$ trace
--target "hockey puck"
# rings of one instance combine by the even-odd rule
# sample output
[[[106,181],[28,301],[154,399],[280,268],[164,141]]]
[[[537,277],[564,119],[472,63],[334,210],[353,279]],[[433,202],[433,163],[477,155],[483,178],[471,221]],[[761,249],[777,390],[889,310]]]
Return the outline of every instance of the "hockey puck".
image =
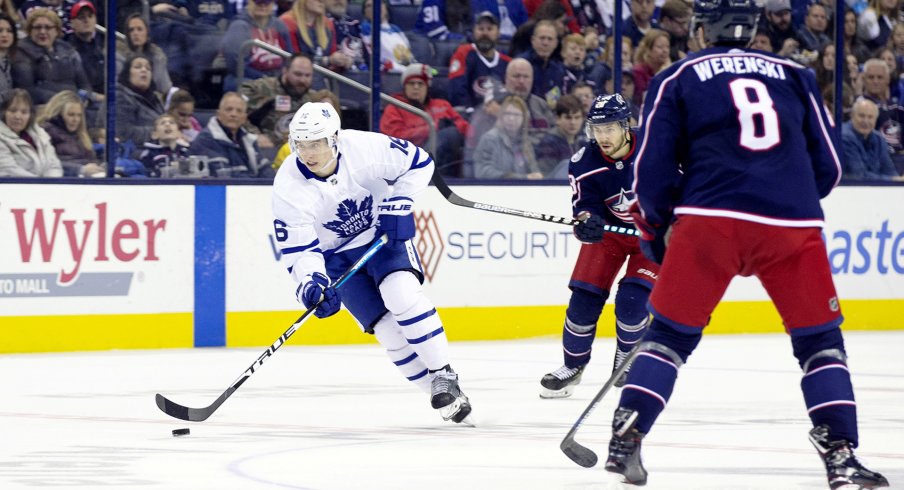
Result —
[[[182,436],[191,434],[190,433],[190,429],[188,428],[181,428],[183,429],[178,429],[172,430],[172,435],[176,437]]]

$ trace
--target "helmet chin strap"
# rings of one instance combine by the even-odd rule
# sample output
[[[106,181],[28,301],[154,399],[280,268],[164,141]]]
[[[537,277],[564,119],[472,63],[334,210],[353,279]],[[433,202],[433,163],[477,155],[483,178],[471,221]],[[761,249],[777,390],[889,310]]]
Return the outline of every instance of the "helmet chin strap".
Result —
[[[625,128],[624,133],[624,137],[622,145],[620,145],[617,149],[612,152],[612,156],[620,152],[625,146],[629,145],[630,141],[629,134],[629,130]]]

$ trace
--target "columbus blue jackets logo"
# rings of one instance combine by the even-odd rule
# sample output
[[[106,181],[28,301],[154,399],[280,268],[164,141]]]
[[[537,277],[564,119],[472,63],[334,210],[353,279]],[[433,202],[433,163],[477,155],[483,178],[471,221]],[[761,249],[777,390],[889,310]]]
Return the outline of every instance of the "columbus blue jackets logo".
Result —
[[[610,197],[605,200],[606,205],[617,218],[629,223],[634,222],[628,211],[634,200],[634,196],[633,192],[629,190],[621,189],[619,193]]]
[[[368,196],[359,204],[353,199],[346,199],[340,202],[336,214],[338,219],[323,224],[324,228],[336,233],[339,237],[344,238],[350,237],[371,226],[373,219],[373,213],[372,209],[373,201],[373,196]]]

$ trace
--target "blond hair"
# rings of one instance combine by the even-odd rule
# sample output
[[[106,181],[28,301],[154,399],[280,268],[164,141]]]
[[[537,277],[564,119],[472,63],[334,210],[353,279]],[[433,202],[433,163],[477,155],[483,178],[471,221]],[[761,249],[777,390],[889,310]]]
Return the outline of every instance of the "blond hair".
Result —
[[[644,63],[648,64],[647,57],[652,50],[654,43],[660,38],[665,38],[670,44],[670,35],[666,31],[659,29],[649,29],[638,44],[634,57],[635,63]],[[661,67],[657,67],[657,69],[661,69],[669,65],[671,61],[666,61]]]
[[[307,13],[305,7],[307,0],[295,0],[291,8],[292,14],[295,18],[298,31],[305,44],[312,48],[315,47],[309,33]],[[313,20],[317,38],[317,43],[322,50],[326,51],[329,44],[329,40],[326,27],[326,18],[325,14],[321,14]]]
[[[45,18],[49,20],[54,26],[58,34],[62,34],[62,23],[60,18],[55,11],[45,8],[35,8],[29,12],[29,14],[25,24],[25,30],[28,35],[31,35],[33,26],[38,19]]]
[[[568,35],[563,38],[561,43],[563,48],[569,43],[573,43],[579,45],[582,49],[586,49],[586,41],[583,35],[574,33]]]
[[[61,119],[67,105],[71,104],[75,104],[81,109],[82,115],[79,125],[75,132],[75,134],[82,146],[89,150],[93,151],[93,144],[87,128],[86,119],[86,115],[81,98],[73,91],[69,90],[65,90],[56,94],[50,98],[36,118],[36,123],[39,125],[59,117]]]

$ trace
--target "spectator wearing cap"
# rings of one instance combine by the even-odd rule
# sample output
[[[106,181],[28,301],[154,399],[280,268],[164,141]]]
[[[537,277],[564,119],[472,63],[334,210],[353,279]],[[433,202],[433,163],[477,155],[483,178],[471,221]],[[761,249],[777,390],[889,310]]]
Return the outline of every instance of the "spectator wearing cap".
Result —
[[[670,37],[670,60],[674,62],[684,58],[688,52],[688,40],[692,10],[690,6],[683,0],[667,0],[660,10],[660,18],[659,20],[660,28],[668,33]]]
[[[105,82],[106,74],[104,49],[105,45],[105,36],[97,32],[96,28],[97,24],[96,9],[93,3],[87,0],[81,0],[74,4],[70,12],[70,16],[72,28],[72,33],[66,36],[66,41],[75,48],[81,58],[83,67],[94,92],[100,94],[105,93]]]
[[[802,49],[815,52],[819,52],[832,41],[826,33],[828,24],[828,14],[825,6],[818,3],[813,3],[808,8],[803,27],[798,30],[798,39]]]
[[[648,30],[659,27],[658,21],[654,18],[655,4],[654,0],[631,0],[630,5],[631,16],[624,22],[623,35],[630,38],[633,47],[637,47]]]
[[[287,141],[287,123],[302,105],[310,101],[310,91],[313,81],[313,65],[311,59],[304,54],[296,53],[286,61],[279,76],[270,76],[243,82],[240,88],[241,95],[246,99],[249,113],[248,120],[262,135],[258,142],[261,147],[278,147]]]
[[[518,56],[529,61],[533,69],[533,82],[531,92],[547,101],[550,106],[554,106],[559,97],[564,94],[563,86],[566,74],[564,65],[554,54],[558,46],[558,40],[556,28],[553,22],[548,20],[541,20],[535,26],[531,40],[531,49]]]
[[[479,12],[490,11],[499,21],[500,35],[500,39],[509,40],[513,38],[517,29],[525,23],[528,22],[529,16],[522,0],[470,0],[472,12]]]
[[[282,21],[274,16],[274,0],[249,0],[244,11],[231,22],[221,41],[221,47],[226,63],[227,74],[224,80],[224,91],[235,90],[238,82],[236,78],[239,63],[243,63],[243,78],[252,80],[279,74],[284,62],[283,57],[253,45],[244,58],[240,60],[242,45],[249,40],[255,39],[287,51],[291,50],[291,43],[288,29]]]
[[[860,39],[864,41],[866,45],[869,49],[874,51],[886,45],[893,29],[899,18],[899,4],[898,0],[870,0],[868,8],[859,16],[857,34]]]
[[[491,11],[483,11],[476,16],[473,31],[474,42],[459,46],[451,57],[448,76],[449,86],[449,102],[455,106],[472,110],[482,103],[496,81],[501,86],[505,76],[505,72],[511,58],[495,49],[499,36],[499,21]]]
[[[406,67],[402,75],[402,93],[394,94],[395,98],[425,111],[432,117],[437,133],[436,147],[434,154],[439,171],[444,175],[455,177],[461,177],[462,148],[469,126],[467,121],[459,115],[447,100],[429,96],[429,89],[432,78],[432,68],[425,64],[415,63]],[[380,123],[380,131],[388,135],[407,140],[421,147],[425,147],[429,137],[429,126],[422,117],[390,104],[384,111]]]
[[[851,120],[842,125],[842,142],[845,155],[843,171],[843,177],[851,179],[897,180],[898,174],[889,155],[889,151],[886,141],[879,132],[874,130],[879,110],[876,104],[870,100],[862,98],[854,103],[851,115]]]
[[[797,39],[797,33],[792,24],[792,15],[791,0],[766,0],[764,7],[764,11],[765,15],[761,18],[758,31],[766,33],[769,36],[774,52],[782,56],[789,56],[797,51],[799,47],[799,43]]]
[[[465,40],[467,31],[471,26],[470,22],[471,16],[470,3],[466,0],[425,0],[420,4],[414,29],[418,33],[434,40]]]
[[[21,18],[27,20],[33,11],[37,9],[47,9],[52,11],[60,18],[61,24],[61,38],[71,33],[72,29],[70,18],[72,8],[77,0],[27,0],[21,3],[19,11]]]

